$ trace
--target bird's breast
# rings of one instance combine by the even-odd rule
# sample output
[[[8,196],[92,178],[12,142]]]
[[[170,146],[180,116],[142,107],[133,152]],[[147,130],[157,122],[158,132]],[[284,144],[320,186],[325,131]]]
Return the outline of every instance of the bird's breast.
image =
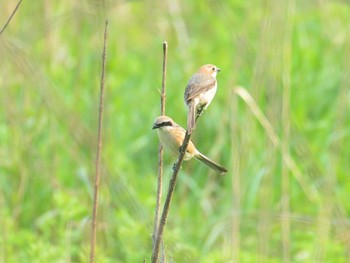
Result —
[[[199,104],[203,105],[205,104],[207,108],[213,99],[216,93],[217,89],[217,83],[215,83],[215,85],[211,88],[207,90],[207,91],[200,94],[199,99]]]
[[[169,151],[175,156],[177,157],[178,156],[180,152],[180,148],[182,144],[184,139],[184,135],[185,135],[183,131],[179,129],[165,127],[167,128],[159,129],[158,128],[158,133],[159,139],[164,148]],[[195,148],[192,142],[190,141],[186,152],[184,158],[185,161],[189,160],[193,158],[195,153]]]

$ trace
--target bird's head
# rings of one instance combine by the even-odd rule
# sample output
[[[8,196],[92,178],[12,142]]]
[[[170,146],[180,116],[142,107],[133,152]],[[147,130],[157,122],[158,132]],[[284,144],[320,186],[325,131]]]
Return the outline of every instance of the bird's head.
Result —
[[[175,123],[170,117],[166,116],[160,116],[156,118],[154,122],[152,130],[153,129],[157,129],[165,127],[171,127],[175,126]]]
[[[198,73],[202,73],[211,75],[215,78],[218,72],[220,72],[220,68],[219,68],[212,64],[207,64],[202,66],[201,66],[199,70],[198,69]]]

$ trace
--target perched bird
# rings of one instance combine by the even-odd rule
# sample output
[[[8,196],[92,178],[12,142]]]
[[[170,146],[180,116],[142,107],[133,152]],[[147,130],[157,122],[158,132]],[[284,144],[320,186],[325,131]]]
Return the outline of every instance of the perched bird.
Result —
[[[169,150],[173,155],[178,156],[180,152],[180,148],[182,145],[185,135],[186,131],[180,126],[173,121],[170,117],[164,116],[158,116],[154,122],[153,129],[157,129],[158,136],[160,141],[164,148]],[[186,152],[184,158],[185,161],[191,160],[194,157],[220,174],[223,174],[227,172],[227,169],[217,164],[199,152],[195,147],[192,141],[190,141]]]
[[[201,67],[191,78],[188,83],[184,95],[184,101],[188,108],[188,120],[187,127],[190,134],[194,128],[195,129],[197,118],[202,114],[203,110],[206,110],[214,97],[217,89],[217,83],[216,76],[220,69],[214,65],[210,64],[206,64]]]

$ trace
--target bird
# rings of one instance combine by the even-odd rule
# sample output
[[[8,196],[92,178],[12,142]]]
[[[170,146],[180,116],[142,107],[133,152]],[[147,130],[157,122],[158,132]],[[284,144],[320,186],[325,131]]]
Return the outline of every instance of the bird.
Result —
[[[202,114],[203,110],[207,109],[214,97],[217,90],[217,83],[216,76],[219,71],[220,73],[220,68],[212,64],[207,64],[200,67],[198,71],[191,77],[186,87],[184,94],[184,99],[185,103],[188,108],[188,117],[187,128],[190,134],[195,129],[197,118]]]
[[[163,147],[172,153],[173,155],[178,156],[180,152],[180,149],[184,140],[186,132],[185,129],[173,121],[170,117],[166,116],[159,116],[155,119],[154,124],[152,129],[157,129],[158,136],[161,143]],[[198,151],[192,141],[189,141],[188,147],[184,156],[184,160],[187,161],[192,160],[190,159],[195,158],[203,163],[218,173],[221,174],[227,173],[229,171],[227,169],[211,160],[207,157]]]

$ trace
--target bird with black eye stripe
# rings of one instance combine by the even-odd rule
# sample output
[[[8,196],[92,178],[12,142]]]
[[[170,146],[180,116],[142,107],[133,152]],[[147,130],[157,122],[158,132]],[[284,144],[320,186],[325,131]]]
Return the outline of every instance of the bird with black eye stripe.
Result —
[[[171,152],[173,155],[178,156],[185,136],[186,131],[179,125],[173,121],[170,117],[166,116],[158,116],[154,122],[153,129],[157,129],[158,136],[160,141],[164,148]],[[211,160],[196,149],[192,141],[190,141],[184,157],[184,161],[191,160],[193,157],[200,161],[218,173],[221,174],[227,173],[227,169]]]

